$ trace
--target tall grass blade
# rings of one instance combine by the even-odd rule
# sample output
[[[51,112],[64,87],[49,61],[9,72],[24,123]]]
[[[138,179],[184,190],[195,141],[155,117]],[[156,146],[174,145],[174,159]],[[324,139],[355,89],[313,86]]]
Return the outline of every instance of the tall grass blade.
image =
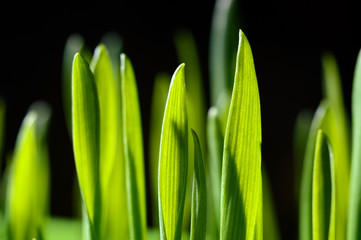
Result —
[[[210,75],[211,105],[214,106],[217,104],[219,96],[225,91],[227,90],[231,92],[233,84],[236,57],[237,41],[237,31],[239,28],[238,5],[236,0],[216,0],[215,6],[212,19],[210,41],[210,47],[209,51],[210,55],[209,62]]]
[[[185,198],[187,183],[188,159],[188,121],[186,103],[186,96],[185,79],[184,64],[181,64],[177,69],[172,77],[163,119],[159,157],[158,180],[159,218],[161,239],[180,239],[181,235],[183,218],[183,213]]]
[[[322,130],[318,130],[317,134],[313,166],[312,189],[312,239],[327,240],[336,239],[335,231],[336,215],[335,209],[336,205],[335,177],[333,155],[331,146]]]
[[[122,110],[124,151],[126,176],[127,199],[130,235],[130,239],[146,239],[146,203],[145,180],[143,148],[143,141],[141,119],[138,94],[135,76],[131,62],[123,53],[121,56],[121,76]]]
[[[251,48],[246,37],[241,30],[239,33],[239,43],[234,84],[224,143],[221,191],[221,224],[220,235],[221,239],[253,239],[257,236],[262,235],[262,218],[260,217],[262,209],[262,187],[261,164],[261,124],[260,101],[256,76]]]
[[[167,97],[170,81],[171,76],[165,73],[160,73],[156,76],[153,88],[151,108],[149,144],[149,173],[150,177],[151,197],[152,214],[153,226],[159,226],[158,196],[158,168],[159,152],[162,124]]]
[[[78,52],[74,57],[73,65],[72,86],[72,115],[73,137],[73,147],[77,173],[83,201],[85,205],[86,211],[89,221],[89,225],[92,239],[100,239],[100,209],[101,205],[100,198],[99,165],[100,147],[100,120],[98,94],[94,77],[86,60]]]
[[[192,240],[200,240],[205,239],[206,232],[207,212],[207,189],[205,172],[204,163],[201,145],[198,136],[192,128],[192,133],[194,145],[194,172],[193,176],[192,197],[191,227],[190,238]]]
[[[361,181],[360,183],[361,175],[361,110],[360,112],[361,106],[361,50],[358,56],[354,75],[352,95],[352,165],[351,169],[350,192],[348,215],[347,239],[350,240],[361,239]]]

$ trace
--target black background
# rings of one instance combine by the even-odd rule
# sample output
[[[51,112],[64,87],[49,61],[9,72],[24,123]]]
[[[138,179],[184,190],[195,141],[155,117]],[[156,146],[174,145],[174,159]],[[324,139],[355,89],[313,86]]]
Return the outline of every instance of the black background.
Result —
[[[74,163],[71,146],[64,119],[61,96],[61,74],[63,47],[68,36],[73,33],[81,33],[90,49],[94,49],[105,32],[117,31],[123,38],[125,52],[133,62],[137,78],[142,111],[145,145],[147,145],[149,114],[152,84],[155,74],[160,71],[168,71],[171,75],[178,65],[173,42],[173,35],[177,29],[188,28],[194,35],[198,46],[206,89],[208,90],[208,50],[210,26],[214,2],[208,1],[202,4],[189,0],[185,0],[172,3],[149,1],[145,3],[134,1],[104,4],[88,2],[86,6],[63,3],[58,5],[48,6],[17,6],[2,8],[1,27],[1,55],[0,94],[7,104],[5,151],[9,152],[13,149],[18,129],[29,105],[33,102],[40,99],[47,101],[53,109],[49,138],[52,178],[51,211],[53,215],[72,216],[72,188],[74,172]],[[349,114],[352,79],[356,58],[361,46],[360,28],[361,24],[355,4],[347,1],[307,1],[240,1],[241,26],[251,44],[257,73],[262,108],[263,160],[270,176],[283,239],[295,239],[297,235],[297,206],[294,205],[292,140],[294,123],[297,113],[303,109],[315,110],[322,97],[321,85],[320,56],[326,50],[332,51],[338,60],[342,81],[346,107]]]

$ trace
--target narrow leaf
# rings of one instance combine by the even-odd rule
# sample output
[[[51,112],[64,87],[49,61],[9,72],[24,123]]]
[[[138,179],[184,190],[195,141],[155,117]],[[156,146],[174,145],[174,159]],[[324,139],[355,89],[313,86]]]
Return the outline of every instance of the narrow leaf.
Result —
[[[146,239],[146,201],[144,167],[143,144],[142,128],[138,94],[135,77],[132,65],[129,59],[123,53],[121,56],[121,84],[122,88],[123,134],[126,177],[127,197],[130,235],[130,239]]]
[[[348,215],[347,239],[350,240],[361,239],[361,181],[360,183],[361,175],[361,110],[360,112],[361,106],[361,50],[358,56],[355,70],[353,83],[352,102],[352,165],[351,170],[350,193]]]
[[[151,193],[152,217],[153,222],[153,226],[159,226],[158,196],[158,170],[159,150],[161,134],[162,127],[162,123],[167,97],[170,81],[171,76],[165,73],[161,73],[156,76],[154,83],[152,96],[151,111],[150,123],[149,156],[149,169]]]
[[[159,157],[158,182],[159,215],[161,239],[180,239],[182,230],[183,212],[187,183],[188,159],[188,123],[186,103],[186,96],[185,79],[184,64],[181,64],[177,69],[172,77],[165,109],[162,128],[161,140]]]
[[[207,214],[207,189],[205,172],[203,156],[201,147],[199,139],[195,131],[192,128],[192,133],[194,145],[194,172],[193,176],[192,199],[191,226],[191,234],[190,239],[194,240],[199,239],[205,239],[206,230]]]
[[[92,238],[97,239],[99,238],[100,225],[99,220],[100,209],[99,182],[100,131],[99,108],[98,96],[94,77],[85,59],[79,53],[74,56],[72,84],[72,115],[73,137],[73,145],[77,174],[83,200],[90,223]]]
[[[235,78],[224,143],[222,174],[221,205],[221,228],[220,233],[221,239],[254,239],[255,235],[259,236],[262,229],[262,220],[258,215],[262,208],[262,188],[261,165],[261,125],[260,102],[256,76],[251,49],[246,37],[241,30],[239,36],[239,46],[237,54],[237,58]]]

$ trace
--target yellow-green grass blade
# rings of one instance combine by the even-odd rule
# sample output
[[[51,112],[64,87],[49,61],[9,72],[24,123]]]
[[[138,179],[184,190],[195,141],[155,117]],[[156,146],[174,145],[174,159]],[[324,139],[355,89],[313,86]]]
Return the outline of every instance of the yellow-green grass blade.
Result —
[[[159,156],[158,179],[159,219],[161,239],[180,239],[182,232],[183,213],[187,183],[188,159],[188,121],[186,103],[185,73],[184,64],[181,64],[176,70],[172,78],[168,94],[163,120]]]
[[[52,217],[48,222],[45,228],[44,233],[44,239],[49,240],[78,240],[82,239],[81,237],[82,229],[82,225],[80,220],[68,219],[56,217]]]
[[[3,157],[4,140],[5,132],[5,121],[6,105],[3,99],[0,96],[0,176],[1,178],[1,173]]]
[[[49,170],[46,147],[44,139],[46,131],[46,126],[51,112],[48,107],[43,114],[38,107],[31,107],[23,122],[17,138],[14,155],[10,167],[6,197],[6,213],[7,239],[12,240],[22,239],[43,238],[43,229],[46,218],[49,195]]]
[[[357,60],[354,76],[352,94],[352,164],[351,169],[350,192],[348,215],[347,239],[352,240],[361,239],[361,181],[360,183],[361,175],[361,52],[360,50]]]
[[[65,118],[69,133],[70,136],[72,136],[72,104],[72,72],[73,60],[75,53],[79,52],[83,55],[88,62],[90,62],[92,55],[86,46],[83,37],[79,34],[71,34],[68,38],[65,44],[63,53],[62,72],[62,90],[63,106]]]
[[[97,89],[94,77],[87,62],[78,52],[74,57],[72,79],[72,108],[73,146],[76,168],[83,201],[89,221],[89,225],[92,239],[99,239],[100,235],[100,219],[101,205],[99,173],[100,139],[100,120],[99,105]]]
[[[119,69],[120,63],[120,57],[119,57],[122,51],[123,45],[123,41],[120,35],[116,32],[107,32],[102,36],[101,43],[103,43],[106,47],[109,53],[110,58],[111,60],[114,79],[118,80],[120,77],[120,67]]]
[[[155,227],[159,226],[158,198],[158,170],[159,150],[163,116],[164,116],[164,111],[167,99],[167,97],[170,81],[171,76],[165,73],[160,73],[156,75],[153,88],[151,108],[150,126],[149,143],[149,171],[151,192],[151,196],[152,216],[153,226]]]
[[[192,198],[191,225],[190,239],[195,240],[200,240],[205,239],[206,232],[207,212],[207,189],[205,172],[204,163],[201,145],[198,136],[196,132],[192,128],[192,133],[194,145],[194,171],[193,175]]]
[[[215,107],[211,107],[208,112],[207,123],[207,136],[209,156],[209,167],[210,183],[212,195],[212,204],[216,226],[215,232],[219,234],[220,220],[220,202],[221,184],[222,162],[222,158],[224,137],[222,133],[221,126],[221,122],[219,118],[219,110]]]
[[[134,71],[131,62],[125,54],[121,54],[121,67],[120,71],[121,75],[122,110],[124,151],[125,163],[127,198],[129,222],[130,239],[146,239],[146,202],[145,181],[143,143],[142,127],[139,102],[138,93]]]
[[[324,94],[329,102],[331,111],[333,112],[334,120],[334,124],[330,125],[330,129],[325,132],[330,139],[330,141],[333,147],[336,181],[336,188],[338,196],[336,204],[337,220],[336,231],[337,239],[346,239],[347,214],[349,190],[350,166],[350,150],[349,123],[343,101],[341,81],[335,57],[330,54],[325,54],[322,59],[324,85]]]
[[[327,101],[322,101],[318,107],[315,113],[309,130],[307,142],[304,157],[302,169],[301,181],[300,185],[299,216],[299,240],[312,240],[312,176],[313,162],[315,150],[317,131],[320,129],[325,117],[327,109],[329,108]]]
[[[239,43],[234,84],[224,143],[222,174],[221,191],[221,220],[220,239],[253,239],[257,236],[262,236],[262,218],[260,217],[262,209],[262,187],[261,164],[261,122],[260,103],[257,80],[256,76],[251,48],[247,39],[243,32],[239,31]]]
[[[336,197],[334,165],[332,149],[327,137],[322,130],[318,130],[317,135],[315,149],[312,178],[312,239],[327,240],[335,240],[336,234],[335,236],[336,211]]]
[[[209,60],[211,100],[211,105],[215,106],[221,93],[226,90],[230,92],[232,91],[237,47],[237,31],[239,28],[238,5],[236,0],[216,0],[212,20],[209,50],[210,56]]]
[[[102,210],[101,215],[101,226],[102,238],[106,238],[107,232],[108,232],[107,227],[110,223],[105,220],[108,218],[108,211],[110,211],[108,202],[111,200],[112,193],[112,189],[118,187],[111,184],[110,181],[111,175],[114,167],[117,142],[117,128],[122,126],[118,125],[117,116],[117,112],[119,109],[116,88],[116,84],[108,51],[104,45],[100,43],[95,50],[93,56],[90,66],[94,76],[97,89],[99,106],[100,128],[100,140],[99,173],[101,193]]]

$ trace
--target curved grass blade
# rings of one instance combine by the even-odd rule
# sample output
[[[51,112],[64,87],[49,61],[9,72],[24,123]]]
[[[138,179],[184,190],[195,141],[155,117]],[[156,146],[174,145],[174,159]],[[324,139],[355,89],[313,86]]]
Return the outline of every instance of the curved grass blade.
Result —
[[[332,149],[327,137],[322,130],[318,130],[317,135],[315,149],[313,168],[312,191],[312,239],[327,240],[335,240],[336,209],[336,197],[334,165]]]
[[[142,128],[138,94],[134,72],[130,60],[123,54],[121,54],[121,83],[122,89],[123,131],[124,151],[125,163],[126,177],[127,197],[130,235],[130,239],[146,239],[146,201],[144,167],[143,144]]]
[[[352,165],[351,169],[350,192],[348,215],[347,239],[351,240],[360,239],[361,237],[361,185],[360,181],[361,177],[361,110],[360,112],[361,106],[361,52],[360,50],[358,57],[355,70],[353,83],[352,102]]]
[[[73,66],[72,89],[72,108],[73,144],[74,154],[78,179],[82,195],[83,202],[85,205],[86,211],[89,221],[89,225],[92,239],[99,239],[100,235],[100,208],[101,206],[100,199],[99,162],[100,150],[100,120],[98,96],[94,77],[86,60],[78,53],[74,57]]]
[[[159,152],[160,140],[161,136],[162,124],[169,86],[171,77],[165,73],[161,73],[156,76],[153,89],[151,108],[150,127],[149,152],[149,165],[150,173],[149,171],[150,178],[151,196],[152,214],[153,226],[155,227],[159,226],[158,196],[158,168]]]
[[[224,143],[222,174],[221,205],[221,224],[220,235],[221,239],[253,239],[257,236],[262,235],[262,220],[259,216],[262,206],[262,187],[261,164],[261,124],[260,101],[256,76],[251,49],[246,37],[241,30],[239,36],[239,46],[237,54],[237,58],[235,78]]]
[[[63,105],[66,123],[68,128],[69,134],[72,138],[72,78],[72,72],[73,60],[75,53],[79,52],[84,56],[88,63],[91,59],[91,53],[85,45],[84,40],[82,36],[78,34],[71,34],[68,38],[64,47],[62,69],[62,89]]]
[[[206,232],[207,212],[207,190],[204,163],[201,145],[198,137],[195,131],[192,128],[192,133],[194,145],[194,172],[193,176],[192,199],[191,226],[190,239],[192,240],[205,239]]]
[[[188,159],[188,123],[186,103],[186,96],[185,79],[184,64],[181,64],[177,69],[172,77],[163,119],[159,157],[158,178],[158,192],[160,231],[161,239],[180,239],[182,231],[183,213],[185,198],[187,183]]]
[[[212,19],[210,42],[210,58],[209,63],[210,75],[211,105],[215,106],[221,93],[226,90],[231,92],[233,84],[235,65],[237,45],[237,31],[239,28],[239,22],[237,8],[238,10],[237,0],[217,0],[215,6]]]

